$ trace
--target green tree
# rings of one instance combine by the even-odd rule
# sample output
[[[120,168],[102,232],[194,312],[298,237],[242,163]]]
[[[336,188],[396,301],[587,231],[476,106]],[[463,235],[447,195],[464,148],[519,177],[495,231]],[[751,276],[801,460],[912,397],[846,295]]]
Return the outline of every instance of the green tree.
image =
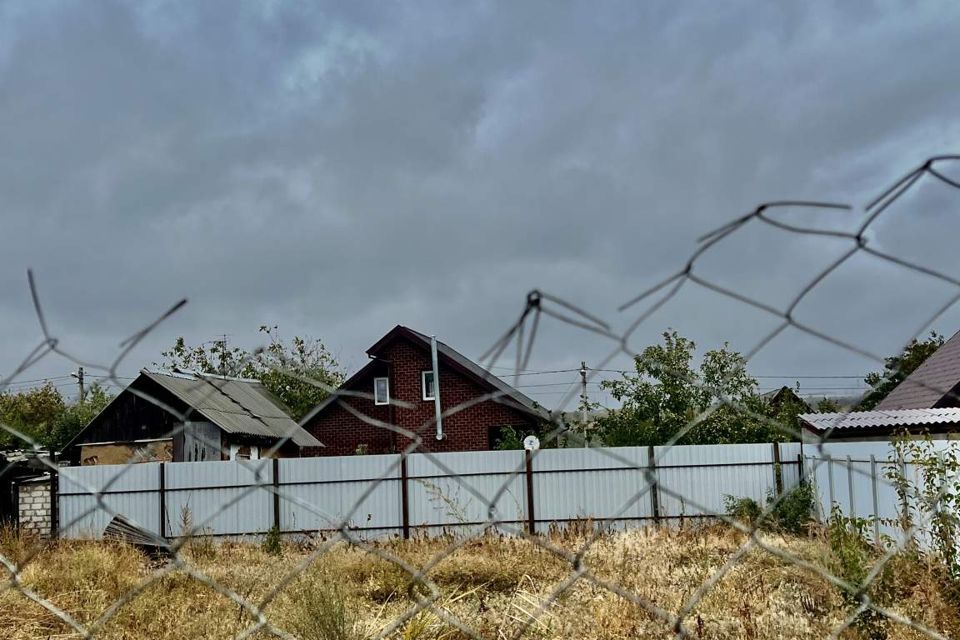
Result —
[[[899,355],[886,358],[883,371],[868,373],[863,380],[872,388],[863,398],[857,406],[857,410],[869,410],[874,408],[898,385],[938,349],[944,344],[944,337],[932,330],[929,337],[920,341],[913,339],[903,350]]]
[[[839,412],[841,408],[840,404],[833,398],[824,397],[817,402],[816,411],[822,413]]]
[[[670,441],[690,424],[695,423],[678,441],[682,444],[696,444],[758,442],[784,439],[784,434],[768,421],[756,417],[768,415],[768,405],[756,393],[757,381],[747,373],[745,358],[726,344],[721,348],[705,352],[699,368],[692,367],[696,343],[672,331],[663,333],[663,343],[647,347],[634,361],[635,373],[624,374],[621,380],[604,381],[602,385],[621,405],[620,409],[598,419],[599,438],[608,446],[660,445]]]
[[[45,446],[52,451],[58,451],[72,439],[96,416],[112,401],[115,396],[107,392],[105,388],[95,383],[86,391],[83,403],[75,402],[66,404],[63,412],[47,435],[44,441]]]
[[[329,391],[343,382],[344,376],[335,358],[320,339],[295,336],[287,342],[277,335],[277,327],[263,325],[258,330],[269,338],[269,344],[252,352],[239,347],[228,347],[224,340],[190,347],[182,337],[178,338],[172,348],[161,353],[165,360],[158,366],[258,380],[285,405],[294,419],[298,420],[329,395]]]
[[[78,433],[98,413],[114,398],[102,386],[95,384],[88,390],[83,403],[67,401],[51,382],[42,386],[17,393],[0,393],[0,422],[29,438],[27,442],[4,429],[0,435],[0,447],[30,448],[33,442],[50,451],[58,450]]]
[[[66,410],[66,401],[54,385],[49,382],[45,385],[16,393],[0,393],[0,422],[29,439],[25,441],[4,428],[0,437],[3,447],[27,448],[36,443],[44,446],[48,436]]]

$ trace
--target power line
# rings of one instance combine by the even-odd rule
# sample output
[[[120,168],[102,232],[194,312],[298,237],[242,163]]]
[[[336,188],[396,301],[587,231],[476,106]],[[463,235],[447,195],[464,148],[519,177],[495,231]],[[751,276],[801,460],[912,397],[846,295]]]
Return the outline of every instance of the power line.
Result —
[[[863,379],[865,375],[837,375],[833,374],[821,375],[811,375],[807,374],[801,375],[767,375],[752,375],[751,377],[757,379]],[[634,370],[610,369],[591,369],[592,371],[613,373],[632,374],[638,373]]]
[[[788,374],[780,375],[765,374],[750,376],[757,379],[863,379],[865,374],[856,374],[842,375],[832,374],[814,375],[808,374],[794,375]],[[522,369],[517,373],[512,373],[516,370],[512,367],[495,365],[489,367],[511,372],[511,375],[543,375],[580,372],[579,368],[542,370],[526,369]],[[633,374],[638,373],[634,370],[628,369],[620,369],[588,368],[589,371],[606,373]]]

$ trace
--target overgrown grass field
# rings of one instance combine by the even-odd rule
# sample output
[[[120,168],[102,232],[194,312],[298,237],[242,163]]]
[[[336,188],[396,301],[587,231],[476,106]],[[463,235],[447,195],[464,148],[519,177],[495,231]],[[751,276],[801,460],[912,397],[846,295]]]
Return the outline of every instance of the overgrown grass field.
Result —
[[[638,604],[583,578],[560,590],[571,579],[572,563],[526,540],[490,536],[459,542],[450,538],[379,542],[368,550],[338,542],[316,557],[316,545],[282,545],[280,549],[248,544],[193,541],[180,553],[185,564],[250,603],[269,602],[262,607],[272,625],[304,640],[357,640],[384,634],[406,640],[471,638],[453,623],[455,619],[484,638],[659,638],[675,637],[669,625]],[[681,530],[652,528],[602,536],[583,557],[582,570],[665,611],[676,614],[729,561],[733,566],[697,603],[685,620],[693,638],[825,638],[856,609],[857,599],[811,569],[756,548],[735,559],[747,536],[731,527],[716,525]],[[114,543],[60,541],[42,549],[22,566],[18,583],[45,598],[84,625],[91,625],[122,598],[129,597],[98,630],[97,637],[158,639],[233,638],[257,620],[236,601],[180,569],[149,558],[132,547]],[[904,554],[893,558],[868,592],[875,601],[950,638],[960,638],[960,610],[947,573],[934,561]],[[14,640],[81,637],[49,611],[8,585],[0,594],[0,636]],[[850,559],[817,531],[805,536],[763,535],[763,542],[836,575],[842,574]],[[922,632],[867,613],[841,635],[845,638],[925,638]],[[407,571],[371,552],[371,548],[395,556],[412,567],[425,568],[426,580],[438,590],[433,608],[398,623],[420,598],[431,598],[430,587],[414,583]],[[30,556],[33,541],[9,534],[0,541],[0,552],[17,563]],[[575,553],[585,540],[582,532],[569,531],[549,537],[550,544]],[[863,558],[872,562],[871,551],[858,549]],[[272,637],[260,630],[252,638]]]

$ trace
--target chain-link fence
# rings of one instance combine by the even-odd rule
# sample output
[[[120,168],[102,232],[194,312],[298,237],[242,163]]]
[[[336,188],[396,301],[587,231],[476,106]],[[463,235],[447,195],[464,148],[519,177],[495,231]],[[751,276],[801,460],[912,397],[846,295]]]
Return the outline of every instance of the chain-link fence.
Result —
[[[899,460],[847,458],[831,450],[832,428],[815,438],[727,396],[719,386],[700,384],[713,401],[661,447],[571,447],[580,433],[564,412],[578,396],[574,387],[557,404],[539,446],[526,452],[438,453],[429,446],[439,422],[511,393],[504,386],[446,407],[414,429],[378,414],[357,412],[353,398],[402,411],[405,402],[366,392],[336,393],[330,401],[375,431],[389,432],[402,446],[392,454],[346,458],[286,458],[293,431],[244,462],[150,463],[63,468],[47,459],[54,481],[54,528],[64,538],[35,544],[9,531],[1,542],[8,582],[0,597],[0,635],[19,638],[64,637],[542,638],[577,637],[950,637],[958,631],[956,579],[956,457],[948,446],[924,451],[919,443],[898,445]],[[749,362],[787,328],[882,365],[885,358],[798,317],[796,311],[828,277],[858,254],[948,285],[957,291],[916,329],[918,336],[960,298],[960,279],[870,245],[866,234],[894,204],[929,181],[960,189],[952,175],[960,156],[929,158],[864,206],[860,228],[849,232],[785,222],[776,216],[778,209],[861,211],[847,204],[804,201],[769,202],[706,235],[682,268],[659,284],[627,300],[619,311],[635,315],[623,333],[574,302],[539,291],[530,292],[518,318],[479,360],[485,370],[508,364],[517,375],[529,367],[543,323],[555,321],[608,340],[610,347],[585,374],[588,382],[618,357],[642,358],[631,342],[638,329],[685,287],[701,287],[777,320],[743,355]],[[807,281],[795,282],[795,296],[779,307],[714,281],[697,267],[705,256],[748,225],[769,225],[784,232],[849,243],[842,255]],[[186,303],[182,301],[125,341],[112,363],[84,362],[51,332],[45,319],[41,288],[30,274],[29,285],[43,339],[0,384],[2,390],[47,357],[59,355],[121,386],[118,372],[132,349]],[[691,454],[682,438],[716,412],[728,410],[777,430],[782,444],[739,445]],[[799,533],[772,524],[798,502],[798,493],[826,473],[842,473],[851,496],[844,510],[830,479],[829,500],[818,507],[820,524]],[[174,438],[200,421],[196,413],[140,388],[129,392],[172,416]],[[120,515],[154,557],[126,544],[75,539],[98,535]],[[197,406],[223,393],[224,377],[199,376],[191,382]],[[854,477],[868,477],[874,513],[856,512]],[[29,437],[3,425],[26,448],[40,449]],[[752,501],[732,500],[724,488],[732,486]],[[267,420],[232,396],[248,417]],[[916,465],[919,475],[896,474],[907,463]],[[202,450],[204,435],[190,432]]]

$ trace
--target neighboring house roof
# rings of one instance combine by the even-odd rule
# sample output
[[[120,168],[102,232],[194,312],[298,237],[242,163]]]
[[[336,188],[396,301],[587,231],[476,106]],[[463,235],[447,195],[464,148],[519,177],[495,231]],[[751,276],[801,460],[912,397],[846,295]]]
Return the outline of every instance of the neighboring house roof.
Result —
[[[800,414],[799,418],[803,421],[809,430],[819,434],[829,432],[833,433],[844,432],[848,435],[854,433],[866,435],[886,433],[897,430],[898,428],[925,427],[932,425],[960,425],[960,408],[876,410],[859,412],[809,413]]]
[[[956,388],[960,383],[960,332],[957,332],[896,387],[877,405],[875,409],[923,409],[956,405]]]
[[[785,385],[780,388],[761,394],[772,405],[776,406],[788,400],[794,401],[808,410],[811,408],[808,402],[799,396],[794,390]]]
[[[483,388],[496,395],[492,400],[499,403],[506,404],[540,419],[550,419],[550,413],[533,400],[448,345],[438,340],[437,345],[438,359],[440,363],[457,371]],[[431,337],[404,326],[398,324],[365,352],[373,358],[396,339],[403,338],[429,351],[431,347]],[[303,426],[343,394],[335,392],[305,416],[299,423]],[[353,382],[362,377],[377,361],[371,361],[342,384],[338,390],[349,390]]]
[[[145,369],[140,373],[162,386],[225,432],[283,439],[287,438],[299,446],[324,446],[319,441],[290,418],[259,381],[218,376],[193,372],[180,372],[152,371]]]

